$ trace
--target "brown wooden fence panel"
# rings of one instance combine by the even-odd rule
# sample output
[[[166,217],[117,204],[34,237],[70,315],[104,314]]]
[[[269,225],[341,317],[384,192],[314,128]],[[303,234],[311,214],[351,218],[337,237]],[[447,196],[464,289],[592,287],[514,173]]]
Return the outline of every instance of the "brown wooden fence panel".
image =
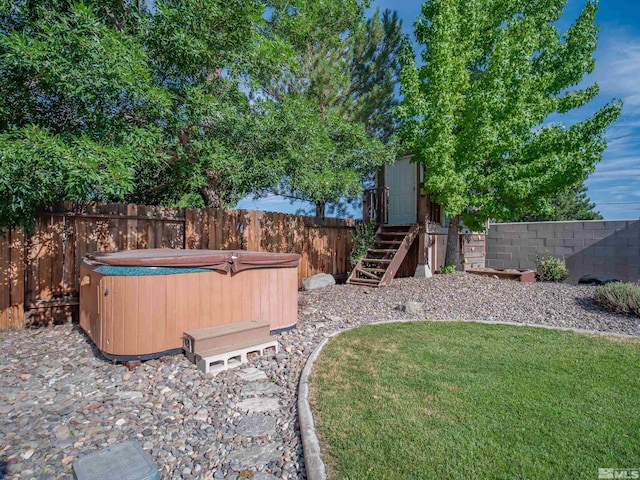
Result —
[[[355,227],[355,220],[323,219],[278,213],[246,210],[187,209],[118,204],[90,204],[78,206],[65,202],[57,206],[52,212],[44,213],[37,218],[31,233],[27,235],[19,228],[8,230],[0,238],[0,330],[69,321],[77,312],[80,262],[86,253],[92,251],[111,251],[141,248],[240,249],[271,252],[293,252],[301,254],[298,272],[300,286],[304,277],[323,272],[345,277],[349,267],[348,258],[353,244],[349,231]]]

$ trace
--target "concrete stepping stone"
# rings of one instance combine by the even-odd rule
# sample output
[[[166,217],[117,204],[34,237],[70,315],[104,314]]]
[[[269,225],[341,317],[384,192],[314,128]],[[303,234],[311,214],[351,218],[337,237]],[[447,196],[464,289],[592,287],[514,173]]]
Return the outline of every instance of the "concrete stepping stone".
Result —
[[[236,428],[236,433],[237,433],[245,437],[249,437],[256,438],[275,435],[276,429],[276,418],[260,414],[252,414],[241,419]]]
[[[269,396],[278,393],[281,389],[275,383],[262,381],[263,382],[253,382],[246,385],[242,387],[241,394],[242,397],[257,395],[265,395]]]
[[[238,377],[243,380],[251,382],[261,380],[268,380],[265,372],[257,368],[253,367],[249,367],[235,372]]]
[[[278,410],[280,407],[279,402],[277,398],[270,397],[264,398],[254,397],[245,399],[235,404],[235,408],[243,411],[247,411],[250,413],[260,413]]]
[[[281,444],[271,443],[261,445],[238,449],[230,453],[226,460],[226,461],[230,463],[235,461],[240,464],[240,467],[253,467],[259,464],[264,465],[270,462],[279,460],[282,453],[277,449]]]

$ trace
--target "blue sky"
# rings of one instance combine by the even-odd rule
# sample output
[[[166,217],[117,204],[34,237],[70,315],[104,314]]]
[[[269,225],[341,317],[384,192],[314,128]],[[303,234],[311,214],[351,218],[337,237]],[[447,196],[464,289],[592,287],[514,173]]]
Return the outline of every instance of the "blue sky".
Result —
[[[597,21],[601,25],[594,72],[582,81],[586,85],[597,81],[600,87],[600,95],[588,106],[562,119],[568,124],[583,119],[613,98],[623,99],[624,104],[623,111],[617,122],[607,130],[608,148],[595,171],[586,182],[589,196],[605,219],[627,219],[640,218],[640,2],[632,0],[604,0],[600,2]],[[419,14],[422,2],[413,0],[375,0],[372,7],[396,9],[403,20],[406,33],[413,35],[413,23]],[[255,201],[242,200],[237,208],[260,209],[294,213],[305,208],[303,202],[292,202],[273,196]],[[585,1],[568,0],[560,27],[564,29],[578,16]]]

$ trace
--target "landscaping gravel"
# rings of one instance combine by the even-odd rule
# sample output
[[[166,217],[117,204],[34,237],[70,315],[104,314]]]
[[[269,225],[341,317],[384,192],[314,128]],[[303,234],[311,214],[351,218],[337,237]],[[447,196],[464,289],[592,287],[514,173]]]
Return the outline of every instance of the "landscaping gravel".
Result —
[[[406,318],[451,319],[516,322],[640,335],[638,318],[604,313],[591,302],[593,287],[559,284],[521,283],[457,273],[426,279],[398,279],[389,287],[379,289],[342,285],[299,293],[299,323],[296,329],[279,335],[281,350],[278,354],[253,359],[248,365],[212,376],[201,373],[181,355],[146,362],[133,372],[100,358],[78,326],[66,325],[50,328],[0,334],[0,349],[4,358],[0,364],[0,478],[19,479],[71,478],[71,463],[80,456],[121,441],[137,439],[160,467],[162,479],[305,479],[302,451],[295,410],[297,381],[305,360],[324,336],[334,331],[363,323]]]

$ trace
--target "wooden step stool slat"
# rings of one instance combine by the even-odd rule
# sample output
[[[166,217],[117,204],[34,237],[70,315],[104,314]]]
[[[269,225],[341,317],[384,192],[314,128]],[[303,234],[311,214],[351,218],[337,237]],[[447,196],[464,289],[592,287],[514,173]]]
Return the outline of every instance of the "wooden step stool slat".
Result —
[[[195,355],[216,348],[246,342],[252,342],[255,344],[262,342],[265,338],[269,338],[270,330],[270,323],[266,320],[250,320],[220,326],[184,332],[183,336],[184,340],[184,349],[190,359]]]

